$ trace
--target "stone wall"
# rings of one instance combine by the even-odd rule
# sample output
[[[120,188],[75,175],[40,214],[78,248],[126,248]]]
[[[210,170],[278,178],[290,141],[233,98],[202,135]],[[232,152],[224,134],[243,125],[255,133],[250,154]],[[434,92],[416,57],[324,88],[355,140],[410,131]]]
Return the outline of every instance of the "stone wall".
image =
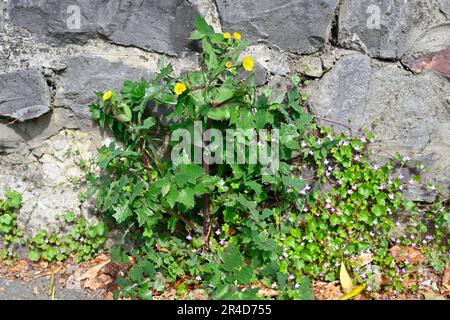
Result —
[[[247,50],[257,61],[257,82],[275,88],[283,86],[291,74],[302,74],[312,81],[308,89],[310,111],[319,117],[338,121],[346,126],[320,120],[322,124],[346,131],[349,125],[353,134],[366,130],[374,131],[376,138],[371,144],[374,160],[382,161],[399,152],[422,162],[430,169],[426,176],[428,180],[449,189],[450,140],[450,0],[147,0],[0,0],[0,175],[0,193],[8,187],[23,192],[25,201],[19,217],[20,223],[30,234],[41,228],[57,228],[62,214],[69,209],[88,217],[92,208],[79,202],[77,194],[83,187],[83,175],[78,166],[80,159],[89,159],[107,136],[91,122],[87,106],[94,100],[93,90],[119,89],[124,79],[149,78],[157,69],[157,60],[162,57],[174,64],[176,74],[197,67],[197,46],[187,40],[196,14],[204,15],[217,32],[238,31],[254,44]],[[434,195],[418,189],[413,198],[432,201]]]

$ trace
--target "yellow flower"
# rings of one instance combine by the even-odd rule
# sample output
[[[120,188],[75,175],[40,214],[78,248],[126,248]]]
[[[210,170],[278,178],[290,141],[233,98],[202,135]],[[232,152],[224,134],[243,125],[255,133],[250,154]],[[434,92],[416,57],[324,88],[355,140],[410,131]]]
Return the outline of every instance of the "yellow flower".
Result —
[[[102,98],[104,102],[105,101],[110,100],[113,94],[114,93],[110,90],[104,93]]]
[[[227,69],[233,68],[232,67],[232,63],[233,62],[229,61],[225,63],[227,64],[225,65]]]
[[[175,84],[174,90],[176,95],[180,95],[187,90],[187,88],[185,84],[180,82],[179,82]]]
[[[251,71],[252,71],[254,67],[254,63],[253,59],[249,56],[246,56],[243,60],[242,64],[245,70],[250,72]]]
[[[238,32],[234,32],[233,36],[234,40],[238,41],[241,40],[241,36]]]
[[[229,32],[227,32],[223,34],[224,39],[229,39],[231,36]]]

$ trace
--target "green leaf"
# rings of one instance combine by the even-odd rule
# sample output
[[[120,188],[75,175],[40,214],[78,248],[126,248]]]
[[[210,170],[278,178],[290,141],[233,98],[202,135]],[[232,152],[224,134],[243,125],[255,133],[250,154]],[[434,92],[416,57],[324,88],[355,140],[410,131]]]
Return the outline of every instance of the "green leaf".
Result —
[[[22,203],[22,196],[20,193],[13,191],[8,190],[4,192],[7,199],[6,203],[8,207],[18,209],[21,207]]]
[[[141,128],[141,129],[145,129],[147,130],[153,127],[156,123],[155,119],[154,117],[150,117],[146,119],[143,124]]]
[[[75,215],[73,211],[72,210],[68,210],[67,212],[66,210],[65,217],[65,221],[68,223],[72,223],[75,219]]]
[[[198,32],[205,35],[209,35],[213,33],[214,33],[214,29],[210,26],[208,24],[204,18],[200,16],[196,16],[194,23],[194,25]]]
[[[39,261],[41,257],[38,251],[34,250],[30,250],[28,255],[30,260],[34,262],[38,262]]]
[[[243,266],[243,260],[242,255],[237,247],[233,245],[228,245],[224,250],[224,251],[219,254],[223,262],[223,269],[227,271],[232,271]]]
[[[235,276],[239,284],[251,284],[255,279],[255,275],[252,267],[244,267],[237,272]]]
[[[184,204],[188,209],[192,209],[195,206],[194,189],[190,188],[185,188],[180,191],[177,198],[177,202]]]
[[[378,204],[373,206],[371,211],[375,216],[379,217],[386,214],[386,207]]]
[[[231,108],[228,106],[224,106],[226,107],[217,108],[209,110],[208,114],[208,118],[219,121],[224,120],[230,119],[231,115]]]
[[[231,89],[227,87],[220,87],[217,91],[214,96],[214,102],[218,104],[222,103],[230,99],[234,96],[234,90]]]

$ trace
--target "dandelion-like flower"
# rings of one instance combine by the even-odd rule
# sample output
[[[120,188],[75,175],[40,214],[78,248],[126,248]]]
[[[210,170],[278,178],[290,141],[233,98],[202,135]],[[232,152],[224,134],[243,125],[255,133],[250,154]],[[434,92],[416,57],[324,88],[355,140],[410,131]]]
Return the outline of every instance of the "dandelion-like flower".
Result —
[[[232,67],[232,63],[233,62],[230,61],[226,62],[225,66],[227,69],[231,69]]]
[[[228,40],[229,38],[230,40],[231,34],[228,32],[227,32],[223,34],[224,39]]]
[[[175,95],[176,94],[178,96],[180,95],[187,90],[187,88],[185,84],[181,82],[177,82],[174,88]]]
[[[252,71],[254,67],[254,63],[253,59],[250,56],[246,56],[243,60],[242,64],[244,69],[249,72],[251,72]]]
[[[102,99],[104,100],[102,101],[106,101],[110,100],[113,94],[114,93],[110,90],[104,93]]]
[[[241,40],[241,36],[238,32],[234,32],[233,37],[233,38],[235,41],[239,41]]]

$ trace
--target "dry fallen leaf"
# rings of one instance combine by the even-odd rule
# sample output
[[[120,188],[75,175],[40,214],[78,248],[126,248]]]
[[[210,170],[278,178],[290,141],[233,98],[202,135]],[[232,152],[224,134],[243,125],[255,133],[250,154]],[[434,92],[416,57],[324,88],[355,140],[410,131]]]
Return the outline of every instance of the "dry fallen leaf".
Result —
[[[447,300],[446,298],[440,295],[438,295],[432,292],[425,292],[423,293],[425,300]]]
[[[95,278],[99,272],[104,266],[110,262],[110,260],[106,255],[102,255],[97,257],[94,261],[95,265],[92,267],[78,278],[78,281],[83,281],[83,280]]]
[[[374,258],[374,255],[371,253],[366,253],[358,256],[359,257],[352,258],[349,260],[351,263],[355,263],[357,266],[361,267],[366,265],[372,262]]]
[[[365,288],[366,286],[366,284],[364,284],[357,287],[350,292],[341,297],[339,300],[348,300],[359,295]]]
[[[313,288],[314,298],[317,300],[338,300],[342,295],[342,293],[338,282],[337,281],[329,283],[325,282],[318,281],[314,281]]]
[[[340,271],[340,280],[341,286],[344,292],[344,293],[348,293],[352,291],[353,287],[352,279],[351,278],[347,271],[344,263],[342,261]]]
[[[418,250],[412,247],[405,247],[395,246],[390,249],[389,250],[391,254],[395,259],[396,263],[401,262],[407,261],[412,264],[419,263],[419,264],[423,263],[425,259],[422,253]]]
[[[449,291],[450,285],[450,265],[446,264],[443,277],[442,279],[442,283],[444,287],[446,287]]]

